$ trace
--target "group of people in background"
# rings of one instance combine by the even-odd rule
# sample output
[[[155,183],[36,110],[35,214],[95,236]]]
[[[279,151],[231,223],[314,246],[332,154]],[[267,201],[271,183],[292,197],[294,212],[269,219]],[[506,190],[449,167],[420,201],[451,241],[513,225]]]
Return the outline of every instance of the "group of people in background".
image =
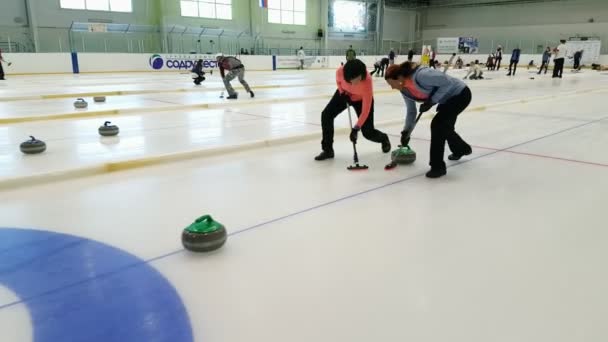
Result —
[[[547,73],[551,58],[553,56],[554,67],[552,77],[555,78],[561,78],[563,74],[563,70],[566,58],[574,58],[573,70],[580,71],[581,67],[582,56],[584,52],[583,50],[577,50],[570,57],[566,45],[566,40],[561,39],[559,44],[556,48],[547,47],[543,53],[540,67],[537,74]],[[502,47],[499,45],[495,53],[489,54],[486,63],[487,70],[499,70],[502,57]],[[510,60],[508,76],[513,76],[516,72],[518,63],[520,62],[521,50],[518,46],[512,52]],[[534,66],[534,61],[530,61],[528,68]]]
[[[562,78],[565,57],[574,58],[573,70],[580,70],[583,50],[575,51],[573,56],[569,57],[565,39],[561,40],[559,45],[555,48],[547,47],[542,56],[542,62],[537,74],[547,73],[551,57],[554,56],[553,78]],[[228,99],[236,99],[238,95],[230,85],[230,81],[237,77],[250,95],[255,97],[244,78],[244,66],[240,60],[235,57],[225,57],[220,54],[217,58],[218,66],[228,94]],[[391,48],[387,56],[375,62],[374,69],[369,76],[385,77],[385,72],[390,66],[395,64],[396,52]],[[496,51],[488,56],[486,67],[488,71],[500,70],[503,51],[502,46],[498,45]],[[436,59],[436,52],[429,48],[425,48],[422,54],[420,65],[435,69],[441,64]],[[474,80],[483,79],[483,68],[479,60],[475,60],[470,66],[464,79],[468,78]],[[517,47],[512,51],[507,76],[515,76],[521,56],[521,49]],[[195,84],[199,85],[205,78],[202,63],[199,59],[192,71]],[[453,66],[458,69],[462,68],[464,63],[459,56],[454,63],[457,53],[453,53],[449,60],[445,62],[443,73],[445,74],[449,68]],[[303,70],[306,55],[302,46],[297,51],[297,56],[300,64],[297,68]],[[351,44],[345,55],[347,62],[356,60],[356,53]],[[4,72],[2,66],[3,61],[0,49],[0,80],[4,80]],[[413,61],[414,51],[410,49],[408,53],[408,63]],[[533,60],[527,67],[534,66]],[[223,72],[227,70],[227,75]]]

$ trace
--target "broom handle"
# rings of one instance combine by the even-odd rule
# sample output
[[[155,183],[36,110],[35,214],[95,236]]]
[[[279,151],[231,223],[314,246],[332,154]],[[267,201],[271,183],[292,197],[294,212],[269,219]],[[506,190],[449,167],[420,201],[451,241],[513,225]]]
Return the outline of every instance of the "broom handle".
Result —
[[[351,108],[349,103],[347,101],[347,108],[349,120],[351,130],[353,129],[351,115]],[[358,160],[358,156],[355,142],[352,142],[353,146],[354,154],[354,161],[356,165],[359,161]]]
[[[410,131],[410,138],[413,131],[417,125],[417,124],[421,117],[423,113],[424,112],[420,111],[415,120],[415,122],[411,130]],[[405,147],[404,145],[403,147]]]

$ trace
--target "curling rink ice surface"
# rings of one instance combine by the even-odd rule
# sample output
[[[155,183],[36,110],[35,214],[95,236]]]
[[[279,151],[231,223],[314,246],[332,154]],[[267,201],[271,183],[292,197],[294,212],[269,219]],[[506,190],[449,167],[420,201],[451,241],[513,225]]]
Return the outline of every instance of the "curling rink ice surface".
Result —
[[[360,136],[358,146],[361,162],[370,166],[367,172],[348,172],[352,159],[346,111],[336,120],[336,159],[316,163],[313,158],[320,150],[320,113],[335,89],[333,70],[311,71],[247,72],[246,77],[257,96],[251,100],[239,86],[240,98],[233,102],[220,98],[223,87],[216,72],[197,88],[185,74],[134,74],[11,76],[0,87],[0,341],[7,342],[93,341],[312,342],[426,341],[433,342],[604,342],[608,340],[608,263],[606,207],[608,200],[608,117],[604,102],[608,94],[608,76],[599,72],[565,73],[562,80],[533,74],[524,67],[511,79],[503,71],[486,73],[487,81],[466,81],[473,91],[473,103],[459,118],[456,129],[474,148],[474,153],[458,162],[448,162],[448,175],[436,180],[427,179],[431,110],[419,123],[410,145],[419,153],[415,164],[384,171],[389,156]],[[181,230],[202,214],[210,214],[227,227],[229,238],[224,248],[209,254],[195,254],[181,249]],[[376,126],[390,134],[394,148],[398,144],[405,109],[401,96],[375,78]],[[22,155],[18,145],[31,134],[46,142],[49,149],[42,155]],[[121,128],[118,138],[100,138],[96,130],[107,119]],[[82,95],[90,104],[86,110],[75,110],[71,103]],[[106,103],[94,104],[91,95],[108,93]],[[464,71],[449,71],[458,78]]]

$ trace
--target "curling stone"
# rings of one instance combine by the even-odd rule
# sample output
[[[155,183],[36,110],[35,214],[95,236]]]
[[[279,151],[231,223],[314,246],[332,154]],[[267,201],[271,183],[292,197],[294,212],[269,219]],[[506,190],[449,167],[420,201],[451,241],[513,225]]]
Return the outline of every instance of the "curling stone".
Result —
[[[40,140],[37,140],[34,136],[30,136],[31,139],[22,143],[20,146],[20,150],[25,154],[38,154],[44,152],[46,149],[46,143]]]
[[[111,125],[111,121],[106,121],[103,126],[99,127],[98,131],[101,136],[115,136],[119,134],[119,127],[115,125]]]
[[[104,96],[95,96],[94,98],[94,102],[99,103],[106,102],[106,97]]]
[[[396,163],[399,164],[409,164],[413,163],[416,159],[416,152],[413,150],[408,146],[402,147],[404,146],[400,146],[398,149],[394,150],[391,154],[391,160]]]
[[[82,98],[78,98],[74,103],[74,107],[79,109],[83,109],[88,107],[88,103]]]
[[[199,218],[189,226],[182,231],[182,243],[185,249],[196,252],[209,252],[218,249],[224,245],[227,239],[227,234],[224,226],[215,220],[210,215],[206,215]]]

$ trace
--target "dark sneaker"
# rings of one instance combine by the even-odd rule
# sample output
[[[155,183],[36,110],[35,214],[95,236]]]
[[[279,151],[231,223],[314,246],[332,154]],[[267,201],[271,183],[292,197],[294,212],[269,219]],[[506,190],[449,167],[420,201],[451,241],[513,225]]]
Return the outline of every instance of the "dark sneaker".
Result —
[[[432,169],[426,173],[426,177],[429,178],[438,178],[443,176],[447,174],[447,173],[445,169]]]
[[[332,151],[322,151],[319,155],[315,157],[315,160],[320,161],[328,159],[333,159],[334,157],[334,152]]]
[[[463,155],[464,156],[469,155],[472,153],[472,149],[470,148],[463,154],[458,154],[454,153],[448,156],[448,159],[453,161],[457,161],[461,159]]]
[[[387,153],[391,151],[391,145],[390,140],[387,136],[387,139],[383,142],[382,143],[382,149],[383,153]]]
[[[253,97],[255,96],[253,91],[250,91],[250,94],[251,98],[255,98]]]
[[[230,95],[226,98],[229,99],[237,99],[238,97],[238,96],[235,92],[235,94]]]

